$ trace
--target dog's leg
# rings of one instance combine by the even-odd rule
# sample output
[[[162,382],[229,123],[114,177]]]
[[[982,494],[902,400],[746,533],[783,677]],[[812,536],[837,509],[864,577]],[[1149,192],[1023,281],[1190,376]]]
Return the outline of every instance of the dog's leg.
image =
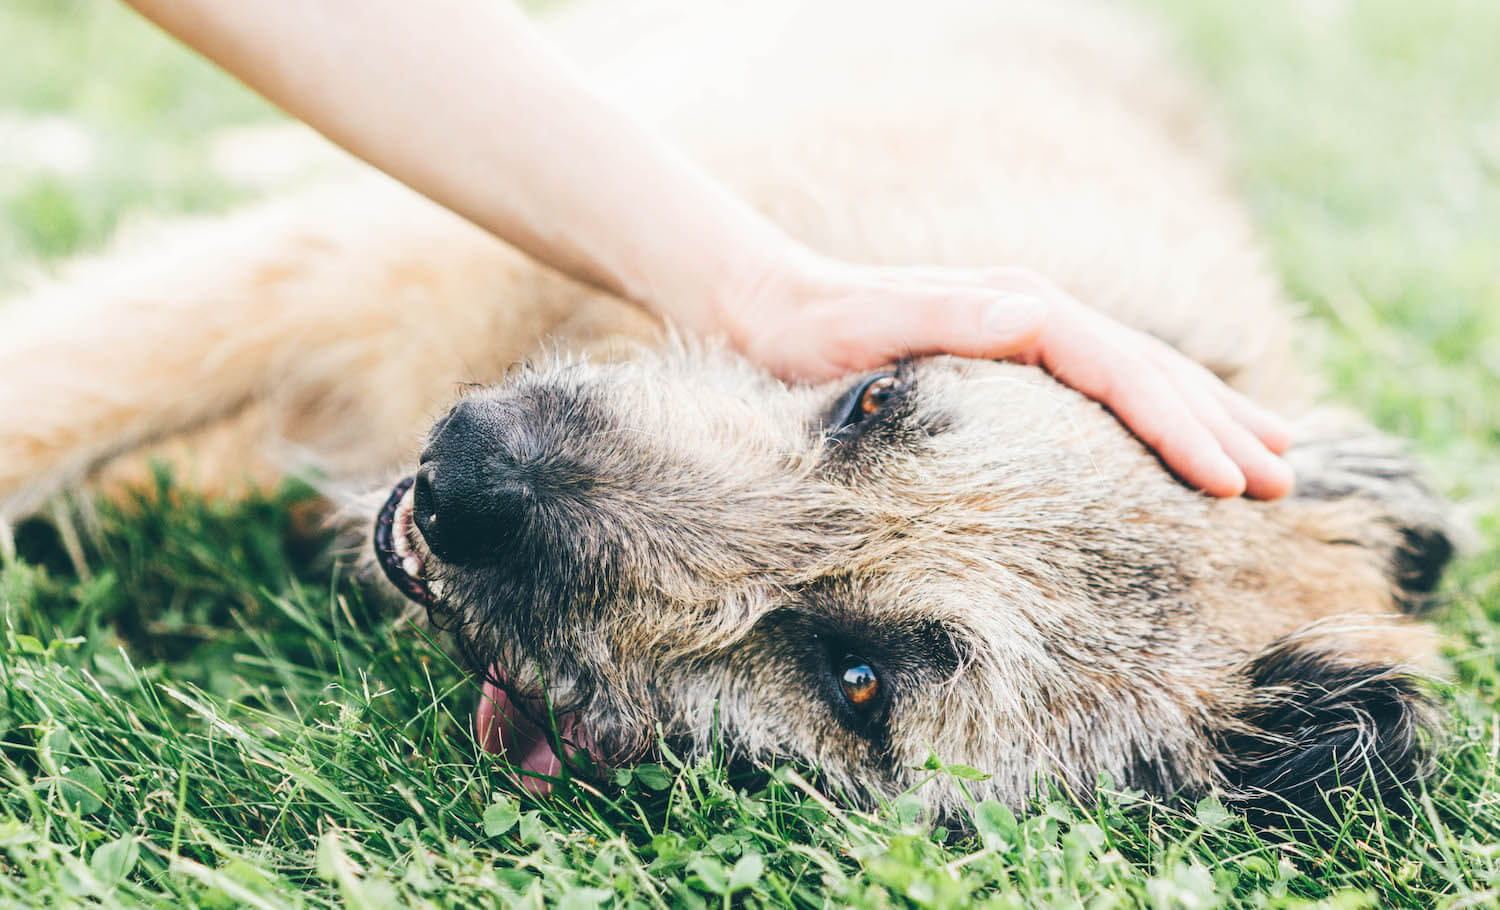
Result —
[[[0,516],[24,514],[65,484],[76,481],[117,455],[249,410],[264,430],[319,458],[371,468],[407,453],[424,423],[462,380],[485,381],[532,348],[548,327],[575,305],[512,252],[483,233],[414,197],[383,187],[285,202],[202,224],[178,224],[157,238],[74,268],[55,284],[0,311]]]
[[[1291,497],[1275,506],[1277,513],[1288,517],[1301,533],[1347,551],[1362,554],[1383,575],[1392,594],[1393,604],[1409,612],[1419,612],[1432,602],[1435,590],[1465,531],[1449,505],[1424,481],[1417,458],[1399,442],[1335,414],[1311,416],[1305,425],[1320,427],[1321,433],[1306,432],[1287,455],[1297,474],[1297,485]]]

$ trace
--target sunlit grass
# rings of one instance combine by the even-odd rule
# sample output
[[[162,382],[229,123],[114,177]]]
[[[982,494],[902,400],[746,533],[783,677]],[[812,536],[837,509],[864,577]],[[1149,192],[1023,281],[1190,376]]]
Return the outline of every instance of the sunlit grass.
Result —
[[[10,0],[0,8],[0,241],[0,291],[17,278],[17,265],[35,257],[54,258],[104,243],[123,216],[139,210],[214,210],[244,195],[213,172],[208,139],[214,128],[278,118],[276,111],[221,72],[173,44],[119,3],[90,0]]]

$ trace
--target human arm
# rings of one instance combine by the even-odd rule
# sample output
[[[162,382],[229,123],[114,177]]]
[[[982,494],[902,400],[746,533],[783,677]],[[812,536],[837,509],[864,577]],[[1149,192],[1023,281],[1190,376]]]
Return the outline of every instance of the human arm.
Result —
[[[261,0],[128,0],[143,14],[351,152],[563,272],[660,311],[691,332],[726,336],[734,346],[784,379],[817,380],[874,367],[906,354],[945,353],[1032,361],[1109,407],[1185,481],[1212,494],[1276,497],[1291,487],[1291,471],[1274,455],[1289,443],[1285,427],[1180,354],[1088,308],[1038,276],[1019,270],[892,269],[839,263],[808,250],[717,184],[671,148],[592,92],[509,4],[471,0]],[[638,227],[648,212],[651,230]]]

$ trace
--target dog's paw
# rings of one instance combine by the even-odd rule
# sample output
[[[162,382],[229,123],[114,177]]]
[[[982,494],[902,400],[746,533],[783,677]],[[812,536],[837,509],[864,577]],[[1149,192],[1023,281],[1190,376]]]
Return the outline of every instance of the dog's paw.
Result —
[[[1406,445],[1372,430],[1329,432],[1303,439],[1286,454],[1297,476],[1293,503],[1343,505],[1361,514],[1363,529],[1348,528],[1349,539],[1339,541],[1364,545],[1381,554],[1388,575],[1407,609],[1424,607],[1455,552],[1458,530],[1452,507],[1423,478],[1421,466]]]

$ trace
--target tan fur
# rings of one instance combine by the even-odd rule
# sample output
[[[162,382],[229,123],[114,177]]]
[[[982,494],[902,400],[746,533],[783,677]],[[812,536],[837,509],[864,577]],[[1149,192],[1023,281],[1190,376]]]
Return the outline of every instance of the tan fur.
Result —
[[[622,566],[581,618],[559,614],[550,645],[511,632],[482,579],[456,565],[437,568],[472,641],[504,663],[590,681],[595,734],[626,747],[659,724],[704,748],[715,710],[744,756],[806,759],[853,792],[888,794],[914,781],[929,750],[996,775],[978,789],[1017,802],[1044,776],[1086,788],[1099,770],[1189,789],[1221,781],[1221,735],[1255,699],[1244,678],[1246,662],[1288,636],[1364,661],[1426,663],[1432,643],[1401,614],[1393,567],[1408,529],[1441,527],[1441,507],[1402,469],[1364,473],[1357,463],[1337,488],[1272,504],[1210,500],[1181,487],[1104,411],[1030,367],[935,358],[914,366],[918,412],[943,425],[928,438],[831,476],[829,442],[808,428],[845,386],[788,390],[720,352],[670,343],[643,313],[549,273],[455,218],[377,178],[168,232],[78,268],[5,312],[0,362],[0,512],[15,517],[126,452],[188,434],[210,484],[314,465],[346,488],[387,479],[414,462],[424,430],[469,383],[502,385],[473,399],[521,406],[546,390],[584,398],[612,415],[597,438],[568,439],[568,453],[614,484],[596,520]],[[1292,364],[1289,315],[1189,98],[1137,24],[1086,4],[952,2],[906,8],[894,3],[596,5],[569,14],[553,28],[608,92],[680,142],[786,228],[822,250],[860,262],[1032,267],[1094,306],[1158,335],[1272,406],[1304,415],[1297,466],[1310,490],[1351,444],[1402,465],[1400,453],[1356,424],[1340,436],[1306,406],[1315,395]],[[961,650],[952,669],[915,668],[891,714],[894,742],[878,756],[797,685],[775,617],[832,610],[857,627],[940,629]],[[959,798],[942,787],[929,791],[940,806]]]

